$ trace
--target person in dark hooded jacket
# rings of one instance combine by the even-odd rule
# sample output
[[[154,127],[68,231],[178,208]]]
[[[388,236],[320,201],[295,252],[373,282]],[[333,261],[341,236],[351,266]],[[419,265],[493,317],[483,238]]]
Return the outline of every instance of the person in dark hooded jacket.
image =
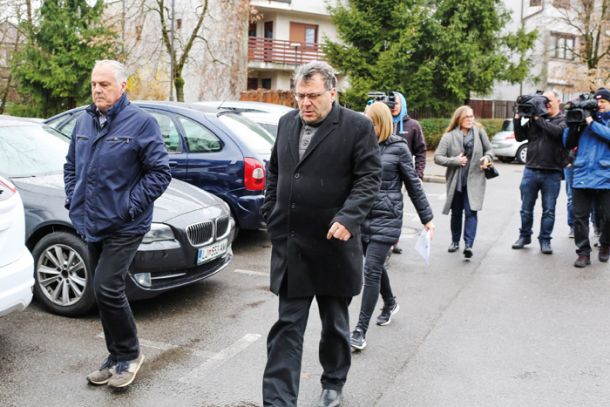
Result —
[[[413,160],[404,138],[391,134],[392,124],[391,114],[387,105],[379,101],[367,106],[365,113],[372,120],[379,144],[383,170],[381,188],[377,194],[372,208],[360,229],[363,248],[365,255],[363,296],[358,323],[351,336],[351,346],[361,351],[366,345],[365,337],[373,310],[381,292],[384,303],[381,314],[377,320],[377,325],[386,325],[390,323],[392,315],[400,309],[392,292],[387,271],[383,264],[390,248],[398,239],[402,228],[403,198],[401,190],[403,183],[425,229],[434,233],[433,214],[419,179],[413,166]]]

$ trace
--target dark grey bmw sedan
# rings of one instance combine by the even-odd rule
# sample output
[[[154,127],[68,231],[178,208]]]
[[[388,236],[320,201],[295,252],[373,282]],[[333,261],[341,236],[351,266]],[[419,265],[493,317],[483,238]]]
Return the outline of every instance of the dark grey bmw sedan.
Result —
[[[75,232],[64,205],[63,166],[70,139],[48,126],[30,121],[2,116],[0,120],[0,175],[7,177],[15,184],[21,195],[26,212],[26,243],[34,258],[35,266],[34,295],[51,312],[67,316],[78,316],[87,312],[96,304],[92,288],[93,271],[89,266],[89,258],[86,244]],[[227,266],[233,257],[231,246],[234,235],[235,224],[227,204],[219,198],[182,181],[173,180],[167,190],[155,203],[151,230],[145,235],[128,274],[127,283],[128,297],[133,300],[151,297],[173,288],[192,283],[211,276]]]

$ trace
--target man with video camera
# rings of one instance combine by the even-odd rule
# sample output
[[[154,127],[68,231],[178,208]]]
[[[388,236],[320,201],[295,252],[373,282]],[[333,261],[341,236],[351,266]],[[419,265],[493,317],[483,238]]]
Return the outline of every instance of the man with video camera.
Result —
[[[600,243],[598,257],[600,262],[608,262],[610,255],[610,90],[603,88],[599,88],[592,99],[587,95],[581,95],[580,100],[569,104],[568,117],[568,127],[564,132],[563,138],[565,146],[570,149],[577,147],[574,163],[572,191],[573,195],[573,211],[575,244],[578,257],[574,264],[575,267],[583,268],[590,264],[591,245],[589,239],[589,218],[593,202],[599,219]]]
[[[552,254],[551,235],[554,226],[556,201],[560,190],[563,169],[567,162],[567,151],[562,144],[562,135],[566,125],[565,115],[560,111],[560,102],[558,94],[554,91],[548,91],[542,94],[522,96],[517,99],[517,112],[514,117],[515,137],[517,141],[528,140],[528,148],[525,168],[520,186],[521,198],[521,226],[518,240],[512,245],[512,249],[520,249],[531,243],[534,207],[539,193],[541,194],[543,213],[542,212],[540,231],[538,238],[542,254]],[[522,125],[522,118],[528,118],[527,122]]]

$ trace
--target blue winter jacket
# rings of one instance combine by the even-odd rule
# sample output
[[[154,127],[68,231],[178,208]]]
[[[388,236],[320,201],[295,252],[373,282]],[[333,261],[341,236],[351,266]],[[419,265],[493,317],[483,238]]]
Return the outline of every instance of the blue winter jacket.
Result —
[[[578,140],[578,147],[575,160],[573,164],[573,188],[580,189],[610,189],[610,112],[599,113],[595,120],[583,130]],[[568,138],[569,129],[566,129],[563,135],[564,144],[565,146]]]
[[[150,115],[130,103],[125,94],[107,111],[107,122],[100,127],[99,114],[93,103],[78,120],[72,133],[72,138],[64,167],[66,202],[70,217],[78,233],[88,242],[96,242],[116,234],[131,236],[148,233],[152,221],[153,203],[166,189],[171,179],[168,155],[156,120]]]

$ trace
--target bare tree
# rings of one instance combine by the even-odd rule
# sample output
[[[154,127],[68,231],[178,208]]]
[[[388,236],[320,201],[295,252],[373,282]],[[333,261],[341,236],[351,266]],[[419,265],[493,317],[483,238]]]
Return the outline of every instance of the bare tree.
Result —
[[[18,50],[25,40],[25,36],[21,25],[25,22],[32,23],[32,7],[31,0],[13,1],[15,0],[0,0],[0,8],[3,12],[0,15],[0,52],[3,56],[0,60],[0,115],[5,112],[9,96],[15,92],[15,86],[13,77],[10,67],[10,60],[13,54]]]
[[[569,8],[558,8],[562,21],[577,33],[580,40],[578,46],[571,50],[576,58],[586,64],[587,70],[585,82],[592,83],[606,83],[610,78],[610,27],[610,0],[571,0]]]

